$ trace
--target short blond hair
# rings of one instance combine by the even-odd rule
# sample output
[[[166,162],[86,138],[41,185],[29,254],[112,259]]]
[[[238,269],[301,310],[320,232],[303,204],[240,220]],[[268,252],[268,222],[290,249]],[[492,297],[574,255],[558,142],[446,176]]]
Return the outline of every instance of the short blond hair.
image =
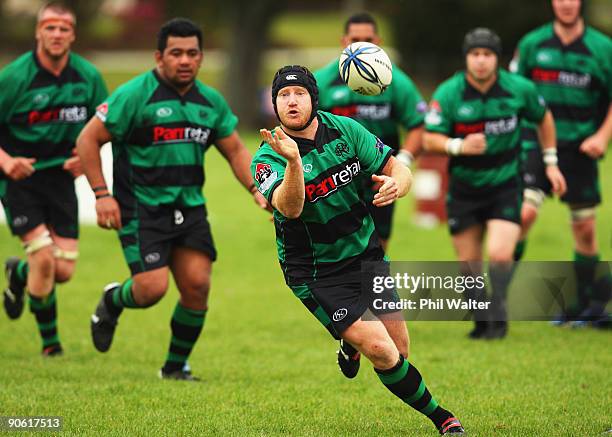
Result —
[[[71,15],[73,20],[73,24],[76,25],[76,16],[74,11],[69,7],[63,3],[59,1],[51,1],[44,4],[39,10],[37,17],[37,21],[40,22],[45,12],[49,10],[57,13],[63,15],[67,14]]]

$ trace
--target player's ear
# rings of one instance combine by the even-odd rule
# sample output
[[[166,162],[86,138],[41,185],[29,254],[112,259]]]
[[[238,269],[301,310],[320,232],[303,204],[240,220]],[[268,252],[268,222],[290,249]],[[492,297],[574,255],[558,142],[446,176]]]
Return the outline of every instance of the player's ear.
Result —
[[[154,53],[154,55],[155,61],[158,66],[161,64],[163,55],[159,50],[156,50]]]
[[[348,36],[346,34],[341,37],[340,42],[343,48],[347,47],[350,43]]]

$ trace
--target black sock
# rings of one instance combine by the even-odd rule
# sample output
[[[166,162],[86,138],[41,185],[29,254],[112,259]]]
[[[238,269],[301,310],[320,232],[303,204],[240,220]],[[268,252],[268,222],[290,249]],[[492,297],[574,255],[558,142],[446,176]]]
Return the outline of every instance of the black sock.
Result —
[[[171,321],[171,326],[172,336],[166,361],[163,367],[164,373],[170,373],[176,371],[181,370],[185,364],[203,328],[206,312],[206,310],[194,310],[188,309],[177,303]]]
[[[404,402],[428,417],[438,429],[445,420],[452,416],[452,414],[439,406],[426,387],[425,383],[418,370],[400,355],[398,363],[393,368],[386,370],[374,369],[383,384],[394,394]]]
[[[43,343],[43,350],[53,346],[59,346],[60,342],[57,327],[57,322],[56,299],[55,289],[52,289],[51,293],[47,296],[43,298],[39,298],[29,295],[30,311],[34,314]]]
[[[576,251],[574,252],[574,267],[576,275],[577,294],[576,303],[568,310],[570,317],[575,316],[579,314],[588,307],[590,296],[593,290],[593,286],[597,264],[599,260],[599,254],[591,256],[582,254]]]
[[[489,273],[492,292],[491,309],[489,313],[492,321],[499,322],[503,322],[507,321],[506,299],[508,288],[513,276],[513,262],[491,262],[489,266]]]

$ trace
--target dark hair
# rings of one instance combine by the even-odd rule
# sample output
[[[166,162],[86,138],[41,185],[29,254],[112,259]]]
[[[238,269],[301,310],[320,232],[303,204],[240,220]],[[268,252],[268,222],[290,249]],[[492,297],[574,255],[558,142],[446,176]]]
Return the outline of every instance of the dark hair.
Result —
[[[374,27],[374,32],[377,33],[377,24],[374,18],[368,13],[364,12],[358,13],[353,15],[349,17],[345,23],[344,29],[344,33],[347,34],[351,24],[370,24]]]
[[[76,15],[73,9],[68,6],[60,1],[49,1],[42,5],[38,12],[37,19],[39,22],[44,14],[48,9],[59,14],[67,14],[71,15],[75,25],[76,23]]]
[[[198,40],[198,45],[201,50],[202,48],[202,30],[192,21],[185,18],[174,18],[162,25],[157,35],[157,49],[161,52],[163,52],[167,46],[168,36],[187,37],[196,36]]]

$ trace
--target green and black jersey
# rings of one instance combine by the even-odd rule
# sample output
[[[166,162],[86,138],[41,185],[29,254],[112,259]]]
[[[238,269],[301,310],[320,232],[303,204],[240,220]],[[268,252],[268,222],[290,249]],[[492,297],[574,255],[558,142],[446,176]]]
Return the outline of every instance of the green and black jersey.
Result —
[[[559,148],[578,148],[581,142],[597,130],[608,112],[609,105],[612,100],[612,42],[609,37],[586,25],[584,34],[568,45],[564,45],[554,31],[553,23],[549,23],[525,35],[519,43],[511,68],[519,74],[532,80],[545,99],[555,118],[558,144]],[[524,134],[524,148],[534,148],[537,144],[537,138],[532,125],[525,125],[529,128]]]
[[[69,62],[58,77],[42,67],[34,52],[28,52],[0,70],[0,145],[9,155],[36,158],[34,167],[38,170],[61,165],[71,155],[78,135],[85,124],[93,116],[96,107],[107,97],[107,90],[99,72],[92,64],[74,53],[69,53]]]
[[[464,156],[452,156],[449,163],[450,183],[450,192],[476,195],[505,187],[516,187],[519,182],[519,123],[522,118],[539,123],[544,117],[546,110],[545,101],[538,93],[533,83],[524,78],[500,69],[496,81],[486,94],[482,94],[468,83],[464,72],[459,72],[439,86],[433,96],[425,122],[427,131],[440,133],[448,136],[462,138],[472,133],[482,133],[486,135],[487,149],[483,155]]]
[[[351,271],[360,271],[362,261],[382,260],[384,255],[379,243],[372,218],[360,195],[361,189],[360,175],[379,174],[392,155],[392,149],[352,119],[318,111],[319,126],[314,141],[296,138],[302,160],[305,182],[305,201],[302,213],[298,219],[288,219],[275,210],[274,215],[278,256],[288,285],[299,285]],[[275,152],[268,143],[263,143],[253,159],[251,170],[260,192],[271,202],[273,192],[283,180],[287,161]]]
[[[204,154],[212,143],[233,133],[238,121],[223,98],[216,90],[197,81],[183,97],[153,70],[140,75],[121,86],[97,109],[97,116],[101,119],[112,136],[114,163],[114,193],[124,212],[130,215],[136,212],[138,204],[154,207],[164,205],[179,207],[193,207],[203,205],[205,201],[202,191],[204,180]]]
[[[393,67],[393,80],[391,84],[382,94],[375,96],[367,96],[358,94],[352,91],[340,77],[338,66],[338,58],[314,73],[319,89],[319,109],[338,115],[347,116],[353,118],[397,152],[400,147],[399,134],[399,127],[409,130],[421,126],[427,109],[427,105],[412,80],[395,65]]]

